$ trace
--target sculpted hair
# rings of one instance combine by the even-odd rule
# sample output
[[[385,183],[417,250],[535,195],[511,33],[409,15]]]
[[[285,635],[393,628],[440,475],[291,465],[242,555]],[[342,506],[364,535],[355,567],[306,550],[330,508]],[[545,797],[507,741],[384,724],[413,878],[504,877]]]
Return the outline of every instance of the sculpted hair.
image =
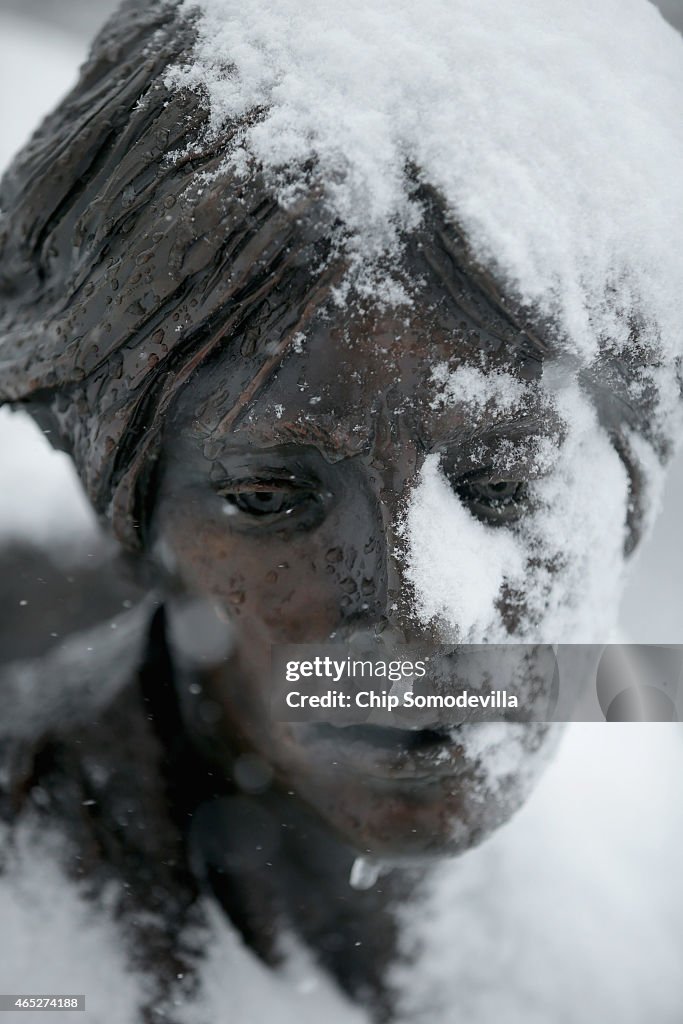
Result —
[[[127,3],[97,40],[76,86],[17,157],[2,182],[0,252],[0,368],[0,401],[28,404],[29,410],[57,433],[59,443],[71,453],[96,510],[111,517],[121,538],[134,546],[140,494],[137,479],[174,392],[216,347],[229,345],[255,358],[265,325],[279,336],[281,350],[300,326],[313,294],[328,291],[336,272],[311,273],[325,260],[324,216],[312,214],[318,200],[311,194],[294,210],[282,211],[258,174],[238,180],[222,165],[227,138],[207,139],[201,97],[187,92],[170,94],[163,81],[166,69],[192,47],[193,29],[172,3]],[[260,359],[265,365],[276,353],[260,349]]]

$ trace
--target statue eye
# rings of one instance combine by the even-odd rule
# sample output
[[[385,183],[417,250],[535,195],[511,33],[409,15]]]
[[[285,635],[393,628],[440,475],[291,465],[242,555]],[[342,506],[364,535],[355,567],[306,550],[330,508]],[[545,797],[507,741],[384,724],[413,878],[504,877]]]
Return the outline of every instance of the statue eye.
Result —
[[[224,501],[226,514],[235,517],[234,527],[262,526],[280,529],[285,524],[291,523],[291,529],[298,530],[313,529],[324,515],[325,493],[320,493],[304,481],[298,482],[293,477],[283,480],[276,479],[262,480],[254,479],[225,483],[216,490]]]
[[[228,503],[241,512],[254,517],[285,515],[293,513],[296,508],[312,497],[309,492],[292,488],[274,487],[270,489],[264,486],[262,488],[229,492],[224,492],[223,496]]]
[[[527,481],[501,479],[488,476],[468,476],[454,482],[453,487],[458,496],[478,519],[492,525],[504,525],[517,522],[529,508],[529,494]]]

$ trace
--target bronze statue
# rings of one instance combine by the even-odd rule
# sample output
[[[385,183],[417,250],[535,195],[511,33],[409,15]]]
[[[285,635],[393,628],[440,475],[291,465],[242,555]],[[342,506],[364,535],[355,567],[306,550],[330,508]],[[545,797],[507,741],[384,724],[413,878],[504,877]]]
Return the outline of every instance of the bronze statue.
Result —
[[[2,184],[2,323],[0,400],[25,407],[72,457],[92,503],[140,569],[152,597],[139,602],[123,662],[111,637],[84,683],[88,695],[5,745],[6,783],[0,793],[4,818],[15,826],[28,811],[63,821],[71,843],[66,869],[95,895],[113,876],[125,882],[116,912],[135,956],[157,980],[145,1019],[152,1020],[182,974],[187,987],[199,957],[185,936],[200,918],[199,893],[210,891],[260,958],[275,963],[280,925],[293,926],[342,986],[381,1020],[391,1020],[392,999],[383,978],[397,941],[396,906],[418,896],[423,860],[467,849],[512,814],[527,792],[512,774],[502,795],[487,790],[478,764],[455,738],[407,733],[387,752],[383,741],[336,742],[334,759],[304,732],[268,717],[269,646],[376,637],[385,645],[438,640],[413,614],[410,589],[396,555],[396,518],[427,453],[442,452],[454,490],[485,521],[524,515],[524,480],[473,476],[469,461],[474,444],[486,443],[487,423],[465,423],[461,410],[438,410],[433,367],[444,362],[504,373],[533,386],[555,353],[547,328],[505,296],[446,216],[438,194],[420,186],[425,218],[405,241],[403,275],[420,283],[420,298],[408,315],[364,301],[343,310],[331,300],[346,271],[344,256],[330,246],[330,214],[316,188],[304,189],[295,207],[282,208],[259,172],[240,179],[222,161],[227,138],[204,134],[207,113],[197,93],[168,90],[163,75],[192,46],[192,27],[168,3],[128,1],[99,38],[77,84],[15,161]],[[627,437],[650,434],[648,394],[636,405],[628,395],[629,360],[615,354],[583,382],[630,475],[627,550],[637,545],[641,523],[641,470]],[[558,425],[540,400],[492,432],[511,444],[530,435],[556,438]],[[404,864],[365,891],[349,889],[349,874],[359,854]],[[499,611],[513,641],[529,595],[509,593]],[[529,760],[544,758],[547,728],[529,725],[524,737]],[[201,636],[214,654],[193,650],[192,634]]]

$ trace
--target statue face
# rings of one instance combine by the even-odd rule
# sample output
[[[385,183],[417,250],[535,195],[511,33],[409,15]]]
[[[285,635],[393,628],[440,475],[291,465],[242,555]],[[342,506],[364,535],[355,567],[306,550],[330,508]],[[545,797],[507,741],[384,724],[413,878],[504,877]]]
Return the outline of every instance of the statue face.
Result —
[[[458,333],[457,317],[442,307],[406,317],[336,315],[317,319],[235,420],[228,359],[205,368],[189,384],[167,429],[152,534],[187,592],[207,597],[235,626],[235,654],[205,681],[205,694],[219,710],[210,727],[214,750],[225,750],[226,766],[240,753],[255,753],[268,765],[281,788],[293,792],[358,849],[389,857],[463,850],[510,815],[525,797],[526,785],[545,757],[547,726],[507,724],[465,727],[467,731],[425,736],[413,730],[389,742],[384,731],[321,733],[316,727],[275,722],[269,710],[271,644],[322,643],[377,633],[385,645],[455,639],[446,615],[420,619],[401,524],[428,460],[439,457],[442,477],[462,510],[493,545],[528,514],[526,488],[539,471],[538,451],[559,444],[558,418],[538,387],[515,377],[526,398],[519,407],[507,400],[474,403],[467,394],[444,403],[444,373],[463,369],[500,380],[502,371],[519,371],[499,353],[485,359],[477,346]],[[526,600],[521,590],[514,596],[498,594],[492,610],[512,641]],[[483,740],[487,735],[506,760],[505,779],[488,775]],[[443,522],[443,550],[459,543]]]

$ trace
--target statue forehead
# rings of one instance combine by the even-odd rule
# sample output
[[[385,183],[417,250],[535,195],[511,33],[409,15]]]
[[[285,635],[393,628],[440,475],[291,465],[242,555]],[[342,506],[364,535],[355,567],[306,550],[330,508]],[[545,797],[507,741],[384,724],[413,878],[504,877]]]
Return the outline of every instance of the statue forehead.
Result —
[[[346,314],[334,320],[322,320],[295,338],[289,352],[263,390],[262,397],[271,401],[276,397],[292,408],[325,407],[341,416],[352,406],[357,410],[371,410],[379,401],[392,407],[407,401],[419,402],[433,398],[432,369],[445,360],[455,365],[477,356],[460,336],[434,310],[426,314],[414,310],[402,313]]]
[[[390,312],[337,310],[315,319],[313,323],[293,337],[284,358],[235,416],[235,410],[243,398],[244,376],[231,373],[230,355],[203,369],[193,387],[191,383],[183,403],[197,433],[220,447],[227,441],[241,446],[312,442],[340,455],[364,451],[377,431],[378,418],[383,417],[428,446],[451,430],[468,426],[466,409],[440,402],[444,386],[443,375],[469,366],[484,374],[502,371],[518,376],[522,388],[529,376],[514,353],[482,344],[482,337],[463,329],[446,306],[425,306]]]

